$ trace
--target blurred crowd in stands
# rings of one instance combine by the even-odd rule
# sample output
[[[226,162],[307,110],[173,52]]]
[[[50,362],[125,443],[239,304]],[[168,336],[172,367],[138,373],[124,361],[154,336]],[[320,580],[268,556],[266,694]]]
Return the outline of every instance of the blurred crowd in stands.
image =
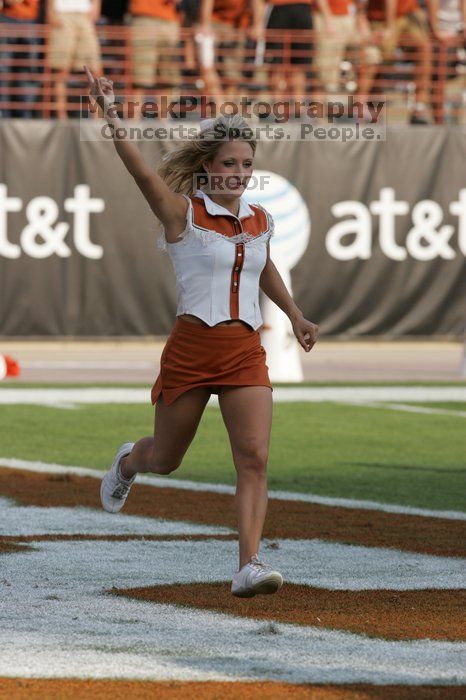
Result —
[[[99,75],[105,72],[116,79],[126,74],[133,94],[143,97],[153,91],[170,91],[173,95],[193,88],[221,100],[256,91],[264,82],[271,97],[353,94],[364,104],[378,91],[395,81],[401,54],[410,67],[412,91],[408,119],[415,125],[443,121],[443,112],[439,104],[439,84],[457,77],[465,64],[466,0],[308,0],[302,3],[283,0],[112,0],[0,0],[0,109],[2,116],[44,116],[38,106],[41,75],[46,68],[51,74],[53,110],[51,116],[66,118],[69,114],[70,75],[82,75],[82,64],[87,64]]]

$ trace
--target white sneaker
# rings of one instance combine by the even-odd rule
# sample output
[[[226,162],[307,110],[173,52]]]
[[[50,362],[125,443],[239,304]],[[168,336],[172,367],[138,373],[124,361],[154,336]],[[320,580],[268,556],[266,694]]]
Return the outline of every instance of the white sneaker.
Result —
[[[102,505],[105,510],[112,513],[120,511],[124,504],[132,484],[136,477],[136,475],[129,479],[124,479],[120,473],[119,464],[122,458],[130,453],[135,443],[130,442],[124,444],[119,448],[111,468],[104,476],[102,480],[100,492]]]
[[[283,578],[281,574],[259,560],[257,556],[253,555],[248,563],[241,568],[239,572],[235,573],[233,577],[231,590],[232,594],[238,597],[252,597],[257,594],[269,594],[274,593],[280,589],[283,583]]]

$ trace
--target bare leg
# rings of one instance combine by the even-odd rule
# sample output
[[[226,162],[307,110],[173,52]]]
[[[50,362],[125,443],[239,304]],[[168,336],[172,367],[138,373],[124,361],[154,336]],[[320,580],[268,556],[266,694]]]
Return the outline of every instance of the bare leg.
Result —
[[[237,484],[235,502],[239,534],[239,569],[248,562],[251,556],[258,553],[267,507],[267,486],[266,471],[272,414],[272,397],[270,388],[263,386],[253,386],[224,389],[218,396],[223,419],[229,434],[234,463],[237,473]]]
[[[57,117],[62,120],[68,120],[67,99],[67,80],[69,75],[69,71],[61,71],[54,75],[55,85],[55,91],[56,107]]]
[[[358,99],[365,103],[372,97],[371,93],[376,75],[379,68],[378,64],[364,64],[360,69],[358,85]]]
[[[214,67],[210,68],[201,67],[200,73],[204,83],[204,87],[203,91],[206,96],[214,99],[216,104],[218,105],[222,104],[225,100],[219,74]]]
[[[286,79],[285,75],[284,70],[274,66],[274,68],[269,71],[269,87],[272,99],[278,100],[284,94],[288,91],[285,89]]]
[[[415,73],[416,93],[416,99],[417,103],[426,104],[429,99],[429,91],[432,66],[432,45],[430,40],[427,36],[424,41],[420,42],[418,46],[417,65]]]
[[[181,395],[173,404],[166,406],[161,396],[157,401],[154,428],[154,437],[145,437],[136,442],[131,453],[120,461],[120,470],[123,477],[128,479],[140,472],[152,472],[160,474],[168,474],[178,468],[195,434],[204,410],[210,396],[210,392],[201,388],[195,388]]]
[[[301,68],[295,69],[290,72],[290,80],[292,91],[293,96],[300,100],[306,97],[306,77],[305,70]]]

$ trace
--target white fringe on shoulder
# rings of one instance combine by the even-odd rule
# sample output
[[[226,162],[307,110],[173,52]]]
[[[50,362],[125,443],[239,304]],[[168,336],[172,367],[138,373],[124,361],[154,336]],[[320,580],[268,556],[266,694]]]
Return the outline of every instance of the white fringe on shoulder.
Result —
[[[272,217],[268,211],[259,204],[252,204],[264,212],[267,220],[268,229],[256,237],[246,232],[240,233],[234,236],[228,237],[212,229],[205,229],[194,224],[192,201],[188,196],[184,195],[188,201],[188,207],[186,217],[186,226],[179,236],[179,240],[174,245],[179,245],[187,242],[193,237],[200,239],[203,246],[207,246],[219,238],[226,239],[233,244],[243,243],[249,246],[263,243],[264,238],[268,241],[274,234],[274,222]],[[165,235],[165,229],[162,224],[157,240],[157,247],[163,251],[167,251],[167,243]]]

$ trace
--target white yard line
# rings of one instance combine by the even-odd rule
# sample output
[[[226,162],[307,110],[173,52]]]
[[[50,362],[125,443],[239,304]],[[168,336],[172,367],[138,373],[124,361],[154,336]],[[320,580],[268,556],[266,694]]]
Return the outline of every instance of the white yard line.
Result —
[[[205,525],[201,524],[122,514],[112,514],[99,510],[77,506],[73,508],[25,506],[18,505],[11,500],[0,495],[0,535],[30,536],[48,534],[58,535],[69,534],[123,536],[131,535],[146,536],[208,535],[212,536],[234,534],[234,530],[226,527]]]
[[[350,405],[353,405],[366,407],[410,412],[414,413],[432,415],[443,415],[466,418],[466,411],[457,411],[453,410],[429,407],[418,406],[405,404],[366,402],[354,401],[356,402],[346,402]]]
[[[78,567],[77,559],[83,556],[82,565],[87,566],[85,559],[92,553],[96,560],[93,573],[104,580],[106,570],[117,576],[131,576],[133,587],[148,585],[148,581],[159,584],[227,580],[236,564],[237,542],[218,540],[195,541],[145,540],[119,541],[87,541],[79,539],[78,535],[127,536],[211,535],[230,534],[231,530],[217,526],[205,526],[141,516],[128,516],[84,508],[46,507],[21,506],[6,498],[0,498],[0,532],[7,536],[76,535],[76,540],[52,542],[40,541],[28,543],[38,551],[47,550],[53,556],[66,557],[66,549],[76,559],[74,566]],[[288,582],[333,590],[422,590],[429,589],[456,590],[466,587],[465,559],[401,551],[397,549],[344,544],[313,539],[274,539],[272,548],[268,539],[261,542],[261,555],[276,566],[285,570]],[[157,565],[157,569],[144,567],[136,574],[133,554],[142,566],[143,560],[153,558]],[[1,558],[3,575],[11,571],[10,564]],[[37,572],[43,564],[42,555],[37,554]],[[212,551],[211,557],[206,553]]]
[[[291,683],[355,683],[460,684],[466,682],[466,643],[423,640],[391,642],[343,632],[308,626],[274,623],[271,631],[269,622],[229,616],[225,614],[113,597],[105,593],[114,586],[118,588],[197,582],[230,581],[237,559],[237,542],[204,541],[200,542],[96,542],[86,541],[34,543],[34,551],[1,555],[2,570],[0,592],[5,608],[0,631],[0,676],[206,680],[278,680]],[[265,558],[282,571],[289,582],[354,590],[383,586],[397,589],[460,585],[465,576],[462,560],[311,541],[278,540],[279,548],[268,552],[264,543]]]
[[[424,387],[420,386],[406,387],[402,386],[380,387],[276,387],[273,392],[273,399],[277,402],[321,402],[325,401],[345,403],[404,402],[466,402],[466,387]],[[119,403],[124,404],[150,404],[150,388],[136,389],[112,387],[68,388],[29,388],[0,388],[0,405],[21,404],[30,404],[54,406],[67,405]],[[216,396],[211,399],[212,404],[216,404]]]
[[[325,401],[350,403],[365,402],[455,402],[466,402],[466,386],[451,387],[395,386],[386,387],[380,386],[365,387],[301,387],[291,388],[279,387],[274,390],[274,400],[281,402],[321,402]]]
[[[59,408],[60,404],[71,405],[98,404],[150,404],[150,389],[106,388],[42,389],[0,388],[0,404],[25,404],[55,406]]]
[[[458,520],[466,520],[466,513],[454,511],[431,510],[393,504],[386,504],[364,500],[326,497],[313,494],[271,490],[269,494],[270,499],[285,500],[293,500],[333,507],[373,510],[398,514]],[[4,457],[0,457],[0,466],[16,469],[45,473],[71,473],[80,476],[88,476],[101,479],[103,475],[102,471],[79,466],[69,466]],[[231,494],[235,494],[235,487],[227,485],[206,483],[155,476],[137,475],[138,483],[144,484],[157,488],[169,487],[189,490]]]

